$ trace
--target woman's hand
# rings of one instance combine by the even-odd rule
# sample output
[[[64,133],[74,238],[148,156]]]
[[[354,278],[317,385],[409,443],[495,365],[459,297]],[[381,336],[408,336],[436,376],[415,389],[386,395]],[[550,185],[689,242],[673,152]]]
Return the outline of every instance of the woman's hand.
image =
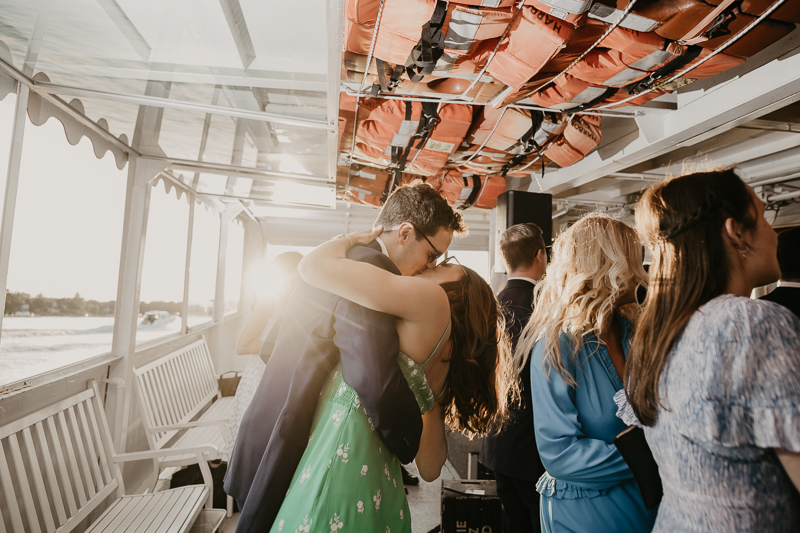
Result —
[[[383,229],[381,225],[379,225],[369,230],[358,231],[348,234],[343,234],[337,237],[338,238],[346,239],[350,244],[351,248],[360,244],[367,245],[373,242],[381,233]]]

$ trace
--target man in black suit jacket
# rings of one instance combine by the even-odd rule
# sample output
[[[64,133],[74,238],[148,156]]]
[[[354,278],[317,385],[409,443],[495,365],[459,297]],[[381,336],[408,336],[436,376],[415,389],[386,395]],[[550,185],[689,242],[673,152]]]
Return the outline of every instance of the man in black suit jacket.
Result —
[[[381,438],[403,464],[412,461],[417,453],[422,427],[419,407],[396,362],[400,347],[394,317],[367,309],[300,281],[286,309],[273,351],[253,400],[243,418],[226,475],[225,490],[236,499],[241,511],[236,533],[252,533],[270,530],[308,441],[319,394],[330,371],[341,361],[343,378],[357,393]],[[435,266],[436,259],[449,247],[454,231],[460,233],[466,230],[460,213],[454,211],[435,190],[426,184],[420,182],[397,189],[387,200],[375,223],[385,228],[381,236],[370,246],[356,246],[348,253],[349,258],[370,263],[399,275],[413,275]]]
[[[480,462],[495,472],[498,495],[503,505],[504,515],[504,531],[511,533],[540,532],[539,509],[539,495],[536,490],[536,483],[545,470],[540,459],[535,442],[530,384],[530,357],[520,373],[522,404],[511,410],[509,425],[498,435],[490,435],[484,438],[479,458]],[[506,264],[509,278],[497,298],[506,308],[506,328],[514,348],[533,311],[533,292],[535,284],[544,275],[547,261],[545,246],[541,229],[532,222],[509,227],[503,234],[499,243],[501,253]]]
[[[778,236],[778,261],[782,272],[779,286],[761,299],[774,302],[791,310],[796,316],[800,317],[800,227],[782,231]]]

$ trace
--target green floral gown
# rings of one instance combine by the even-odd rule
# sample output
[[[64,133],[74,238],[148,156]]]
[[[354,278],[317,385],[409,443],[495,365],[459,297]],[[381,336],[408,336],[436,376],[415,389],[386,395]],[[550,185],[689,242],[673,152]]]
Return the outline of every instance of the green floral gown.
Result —
[[[341,369],[339,364],[328,378],[321,394],[309,442],[270,533],[336,533],[340,531],[388,533],[411,533],[411,520],[398,459],[382,442],[355,391],[343,381]],[[418,364],[401,351],[397,359],[403,373],[416,397],[422,414],[433,407],[435,399],[422,368],[430,361],[444,339],[444,335],[424,365]]]

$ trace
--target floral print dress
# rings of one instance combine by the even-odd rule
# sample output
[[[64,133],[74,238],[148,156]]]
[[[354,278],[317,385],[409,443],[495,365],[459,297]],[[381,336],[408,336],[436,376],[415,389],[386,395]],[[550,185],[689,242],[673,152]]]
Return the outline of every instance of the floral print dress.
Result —
[[[322,391],[310,439],[276,519],[270,531],[274,533],[336,533],[340,531],[388,533],[411,533],[411,518],[402,479],[399,460],[382,442],[355,391],[343,381],[341,365],[337,365],[328,378]],[[400,351],[397,361],[416,398],[423,414],[434,406],[435,399],[422,367],[426,365],[437,351],[449,330],[449,323],[444,334],[431,355],[422,366]]]

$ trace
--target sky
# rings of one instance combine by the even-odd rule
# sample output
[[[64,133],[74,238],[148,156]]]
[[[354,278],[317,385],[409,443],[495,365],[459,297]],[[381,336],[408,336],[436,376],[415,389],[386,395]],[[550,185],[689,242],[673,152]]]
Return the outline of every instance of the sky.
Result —
[[[127,169],[119,170],[110,151],[101,159],[96,159],[91,142],[85,137],[75,146],[69,145],[60,121],[52,119],[39,128],[26,121],[18,192],[9,265],[8,290],[59,298],[73,296],[78,292],[83,298],[104,301],[116,299],[123,226]],[[183,291],[183,273],[185,265],[186,233],[189,207],[185,195],[178,201],[174,188],[168,196],[161,183],[151,193],[151,208],[142,278],[141,300],[181,301]],[[14,111],[14,98],[12,94],[0,102],[0,168],[5,192],[5,178]],[[216,265],[195,265],[198,279],[209,280],[208,269],[216,270]],[[199,289],[198,299],[205,297],[210,291]]]

